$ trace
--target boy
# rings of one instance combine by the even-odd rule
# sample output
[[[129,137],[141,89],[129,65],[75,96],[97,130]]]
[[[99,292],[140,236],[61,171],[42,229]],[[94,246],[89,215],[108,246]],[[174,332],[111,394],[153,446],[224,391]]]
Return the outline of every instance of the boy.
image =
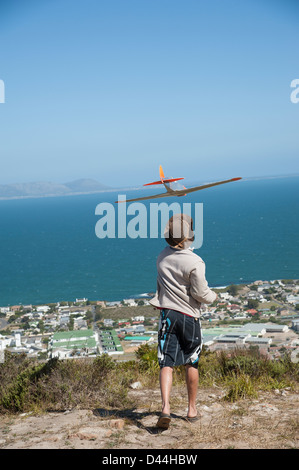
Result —
[[[155,307],[161,310],[158,337],[158,357],[160,368],[160,384],[162,403],[162,411],[156,426],[167,430],[171,419],[170,414],[170,395],[172,384],[172,375],[173,367],[184,364],[186,368],[186,380],[188,396],[188,406],[187,419],[191,422],[197,420],[196,399],[198,384],[198,361],[202,346],[201,324],[199,319],[201,303],[210,304],[216,300],[217,294],[210,289],[205,278],[205,265],[202,259],[189,248],[194,240],[193,221],[191,217],[184,214],[177,214],[170,218],[165,230],[164,235],[168,245],[159,255],[157,261],[157,291],[155,297],[149,302]]]

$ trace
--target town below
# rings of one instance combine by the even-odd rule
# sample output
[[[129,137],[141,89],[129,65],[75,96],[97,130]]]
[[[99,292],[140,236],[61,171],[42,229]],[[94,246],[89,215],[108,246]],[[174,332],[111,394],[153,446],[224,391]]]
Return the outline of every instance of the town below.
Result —
[[[39,305],[17,305],[0,307],[0,362],[4,362],[4,350],[17,354],[24,353],[29,357],[45,360],[55,357],[65,359],[94,357],[103,354],[113,355],[118,362],[132,359],[139,346],[143,344],[156,345],[158,337],[159,311],[149,304],[150,293],[137,298],[113,302],[99,300],[91,301],[85,298]],[[212,305],[204,306],[201,311],[201,320],[204,347],[212,351],[217,351],[247,348],[255,348],[262,354],[273,360],[280,358],[282,354],[289,353],[293,362],[299,361],[299,280],[285,280],[258,281],[245,285],[232,285],[216,289],[219,298]]]

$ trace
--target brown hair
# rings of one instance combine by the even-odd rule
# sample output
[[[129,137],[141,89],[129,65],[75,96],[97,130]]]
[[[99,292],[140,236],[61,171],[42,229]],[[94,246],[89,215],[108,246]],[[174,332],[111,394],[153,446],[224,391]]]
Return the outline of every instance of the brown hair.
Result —
[[[185,214],[174,214],[169,220],[167,224],[165,229],[164,236],[168,244],[173,247],[179,247],[183,248],[184,241],[194,241],[193,223],[193,219],[189,216]]]

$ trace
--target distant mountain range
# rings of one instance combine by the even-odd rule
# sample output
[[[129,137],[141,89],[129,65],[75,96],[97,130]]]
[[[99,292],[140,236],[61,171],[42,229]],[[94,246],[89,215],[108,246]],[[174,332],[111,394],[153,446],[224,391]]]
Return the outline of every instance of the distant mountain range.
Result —
[[[68,183],[60,184],[49,182],[41,182],[21,183],[2,185],[0,185],[0,199],[18,198],[37,197],[43,197],[58,196],[80,194],[84,194],[100,192],[113,189],[111,187],[104,185],[93,179],[80,179]]]

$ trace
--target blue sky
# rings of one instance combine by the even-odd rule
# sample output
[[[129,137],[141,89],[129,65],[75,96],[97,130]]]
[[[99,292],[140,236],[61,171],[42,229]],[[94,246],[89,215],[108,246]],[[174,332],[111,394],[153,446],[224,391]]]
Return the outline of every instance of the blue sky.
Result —
[[[299,77],[299,11],[298,2],[287,0],[208,0],[42,0],[1,0],[0,5],[0,78],[5,82],[5,103],[0,105],[0,184],[36,181],[65,182],[80,178],[94,178],[111,186],[139,185],[156,179],[160,163],[168,176],[180,176],[192,181],[210,181],[222,178],[288,174],[299,173],[299,105],[291,102],[291,81]]]

